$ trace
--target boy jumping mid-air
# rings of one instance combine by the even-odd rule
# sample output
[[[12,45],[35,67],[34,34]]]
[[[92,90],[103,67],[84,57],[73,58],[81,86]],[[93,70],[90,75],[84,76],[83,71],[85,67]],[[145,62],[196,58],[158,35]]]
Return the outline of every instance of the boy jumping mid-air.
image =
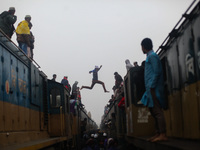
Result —
[[[101,84],[103,86],[104,92],[110,92],[106,90],[105,85],[103,82],[98,80],[98,71],[101,69],[102,65],[100,67],[96,66],[95,65],[95,69],[91,71],[89,71],[89,73],[93,73],[93,77],[91,86],[90,87],[88,86],[82,86],[80,90],[84,88],[91,89],[93,88],[96,83]]]

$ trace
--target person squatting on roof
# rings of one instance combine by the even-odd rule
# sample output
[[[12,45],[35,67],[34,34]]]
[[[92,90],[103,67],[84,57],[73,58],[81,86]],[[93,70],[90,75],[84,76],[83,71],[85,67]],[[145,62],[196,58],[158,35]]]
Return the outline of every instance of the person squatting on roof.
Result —
[[[72,86],[72,94],[75,98],[76,99],[77,99],[77,95],[78,93],[77,89],[78,81],[77,82],[76,80]]]
[[[69,91],[70,93],[71,89],[71,85],[70,85],[68,80],[68,76],[64,76],[64,77],[61,82],[61,84],[63,84]]]
[[[57,75],[55,74],[53,74],[53,78],[51,80],[55,82],[56,82],[56,79]]]
[[[90,87],[88,86],[82,86],[80,90],[84,88],[88,89],[92,89],[96,83],[101,84],[103,86],[104,92],[110,92],[106,90],[104,82],[103,82],[99,80],[98,79],[98,71],[101,69],[102,65],[100,67],[96,66],[95,65],[95,69],[91,71],[89,71],[89,73],[93,73],[93,76],[92,83]]]
[[[18,25],[16,31],[17,37],[17,41],[19,45],[19,46],[24,52],[28,57],[31,57],[30,48],[31,44],[30,41],[31,37],[30,32],[29,24],[31,20],[31,16],[30,15],[26,15],[25,18],[25,20],[21,21]]]
[[[141,100],[142,103],[149,108],[151,114],[155,120],[156,126],[156,135],[149,139],[149,141],[154,142],[159,141],[163,141],[167,140],[166,133],[166,125],[164,115],[162,108],[166,108],[164,94],[164,84],[162,66],[161,62],[158,55],[153,51],[153,45],[151,39],[147,38],[146,38],[142,40],[141,45],[141,46],[143,53],[147,55],[145,63],[145,76],[144,74],[146,92],[144,94]]]
[[[113,88],[114,94],[114,96],[115,98],[118,91],[120,88],[121,82],[122,84],[123,80],[121,76],[121,75],[118,74],[118,72],[115,72],[114,75],[115,80],[115,84]]]
[[[139,66],[136,60],[133,64],[134,64],[134,68],[135,67]]]
[[[5,11],[0,14],[0,29],[10,38],[11,38],[13,34],[15,29],[14,24],[16,22],[17,18],[18,17],[14,15],[15,13],[15,9],[14,7],[10,7],[8,11]]]
[[[125,60],[127,72],[130,71],[128,70],[134,66],[130,63],[129,59],[127,59]]]

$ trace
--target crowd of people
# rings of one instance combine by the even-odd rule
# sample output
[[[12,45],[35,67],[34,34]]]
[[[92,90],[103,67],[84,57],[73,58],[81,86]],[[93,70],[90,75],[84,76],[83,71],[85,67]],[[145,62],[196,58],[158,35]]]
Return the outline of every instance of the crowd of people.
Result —
[[[23,21],[22,21],[18,24],[16,30],[14,25],[17,20],[17,16],[15,14],[15,7],[10,7],[8,11],[5,11],[0,14],[0,29],[11,39],[14,32],[16,32],[18,45],[21,50],[32,60],[33,58],[33,53],[35,38],[32,32],[31,31],[32,26],[33,26],[31,22],[31,17],[30,15],[26,15]]]
[[[141,103],[149,108],[151,115],[154,117],[156,125],[156,135],[148,140],[154,142],[159,141],[163,141],[167,140],[166,133],[166,125],[164,116],[162,108],[165,108],[165,100],[163,96],[164,88],[162,66],[161,62],[157,54],[153,50],[153,45],[151,39],[145,37],[141,43],[142,52],[147,55],[146,61],[142,65],[145,71],[144,76],[146,92],[144,94],[141,100]],[[33,52],[35,39],[31,31],[32,26],[31,19],[31,15],[26,15],[23,21],[18,24],[16,30],[15,29],[14,25],[17,20],[17,16],[15,14],[15,7],[10,7],[8,11],[5,11],[0,14],[0,28],[10,39],[15,31],[17,36],[17,40],[19,47],[29,58],[33,59]],[[84,88],[88,89],[92,89],[95,84],[101,84],[105,92],[110,92],[106,90],[104,82],[98,80],[98,72],[102,67],[95,66],[94,70],[88,72],[93,74],[93,78],[91,86],[82,86],[80,89],[77,85],[78,83],[76,80],[72,87],[69,83],[67,75],[66,77],[65,75],[61,82],[71,93],[71,98],[70,103],[73,104],[72,106],[71,112],[73,112],[74,105],[79,102],[81,105],[81,99],[80,90]],[[105,108],[104,113],[107,113],[109,111],[109,107],[116,98],[117,94],[121,94],[120,90],[123,90],[123,78],[116,71],[114,74],[115,81],[115,85],[113,87],[113,94],[110,100],[109,99],[109,104]],[[133,67],[138,67],[138,63],[135,61],[132,65],[128,59],[125,61],[127,72]],[[107,140],[107,149],[110,150],[115,148],[112,148],[116,143],[114,139]],[[87,147],[93,146],[97,142],[94,137],[92,141],[90,138],[87,142]],[[125,105],[125,100],[123,94],[121,100],[118,105],[120,108],[124,109]],[[111,122],[111,126],[114,130],[114,113]],[[56,74],[54,74],[52,80],[56,82]]]
[[[94,130],[96,131],[92,131],[88,133],[84,133],[81,145],[82,150],[116,150],[120,149],[118,147],[118,143],[117,139],[111,138],[108,137],[107,133],[103,132],[99,130]]]

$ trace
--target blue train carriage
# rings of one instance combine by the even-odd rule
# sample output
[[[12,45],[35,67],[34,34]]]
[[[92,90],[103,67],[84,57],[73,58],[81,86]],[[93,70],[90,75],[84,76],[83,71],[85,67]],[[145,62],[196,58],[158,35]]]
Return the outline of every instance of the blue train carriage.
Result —
[[[49,121],[49,133],[51,137],[64,137],[65,141],[72,138],[72,123],[74,122],[71,122],[72,119],[70,115],[70,105],[69,103],[70,93],[67,88],[64,87],[63,84],[57,82],[51,81],[53,80],[48,80],[48,90],[49,116],[48,115]]]
[[[167,97],[169,109],[165,111],[166,120],[167,126],[167,135],[173,137],[188,139],[193,139],[200,140],[200,81],[200,31],[200,2],[199,2],[190,13],[185,13],[179,22],[172,31],[163,43],[158,51],[158,53],[162,61],[165,74],[165,81],[166,85]]]
[[[8,38],[7,38],[3,32],[0,32],[0,87],[0,126],[0,149],[8,149],[8,147],[23,147],[23,143],[26,143],[31,141],[49,137],[47,130],[48,130],[47,120],[48,116],[47,107],[47,94],[45,90],[47,82],[47,77],[43,72],[39,70],[39,66],[34,65],[32,60],[31,60]]]

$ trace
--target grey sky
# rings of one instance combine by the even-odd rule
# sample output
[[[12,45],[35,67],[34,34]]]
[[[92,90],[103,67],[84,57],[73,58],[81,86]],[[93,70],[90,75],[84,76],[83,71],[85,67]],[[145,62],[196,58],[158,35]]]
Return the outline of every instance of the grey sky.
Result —
[[[118,72],[123,78],[126,74],[125,60],[129,59],[131,63],[138,61],[139,66],[146,56],[142,53],[140,43],[143,38],[149,37],[153,40],[154,50],[157,50],[160,45],[178,21],[193,0],[1,0],[0,12],[7,10],[11,6],[16,8],[17,21],[15,26],[24,19],[27,14],[32,16],[32,31],[35,37],[34,59],[41,67],[41,69],[50,79],[55,72],[57,75],[57,81],[60,82],[65,74],[68,76],[71,86],[75,81],[79,82],[78,86],[86,85],[91,86],[92,76],[89,71],[93,69],[95,65],[103,66],[99,72],[99,80],[103,81],[107,89],[111,93],[104,93],[101,85],[96,84],[92,90],[85,89],[81,90],[82,100],[86,107],[87,111],[90,111],[94,120],[99,124],[102,116],[104,108],[113,93],[112,88],[114,84],[114,72]],[[11,39],[16,43],[16,36],[14,35]]]

